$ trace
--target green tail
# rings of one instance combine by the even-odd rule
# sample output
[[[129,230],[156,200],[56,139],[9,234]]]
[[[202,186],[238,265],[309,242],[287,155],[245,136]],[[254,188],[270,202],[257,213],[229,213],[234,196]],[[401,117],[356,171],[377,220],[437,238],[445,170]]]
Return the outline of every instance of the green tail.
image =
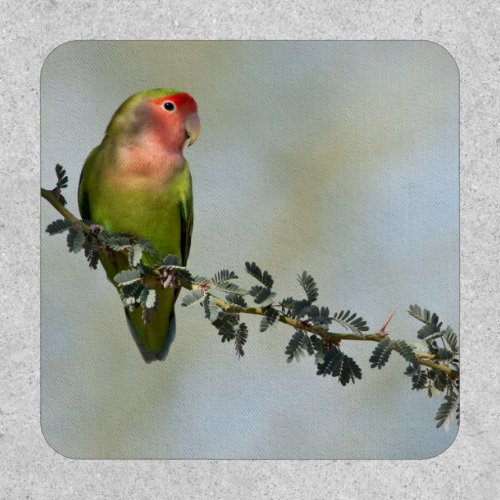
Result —
[[[175,338],[176,328],[175,311],[173,306],[169,317],[165,336],[163,340],[158,336],[152,339],[152,343],[147,341],[148,337],[144,335],[144,333],[137,329],[131,316],[135,311],[131,312],[126,308],[124,309],[129,329],[138,347],[145,362],[149,363],[156,360],[163,361],[167,356],[170,346]],[[138,320],[142,322],[141,318]]]
[[[153,311],[149,322],[145,323],[143,319],[143,312],[141,307],[131,311],[125,308],[125,313],[130,331],[139,349],[144,360],[149,363],[155,360],[164,360],[168,354],[169,348],[175,337],[176,326],[174,305],[179,293],[179,289],[168,288],[164,289],[160,287],[156,288],[157,309]],[[101,254],[101,261],[109,279],[114,285],[117,288],[113,278],[119,271],[128,268],[128,262],[125,256],[118,254],[114,254],[113,260],[107,255]]]

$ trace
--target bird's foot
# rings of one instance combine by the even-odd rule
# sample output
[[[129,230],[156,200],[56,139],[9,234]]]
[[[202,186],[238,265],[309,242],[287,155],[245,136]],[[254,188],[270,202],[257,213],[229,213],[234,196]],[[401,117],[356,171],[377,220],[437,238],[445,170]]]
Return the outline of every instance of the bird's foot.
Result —
[[[161,276],[161,280],[163,288],[175,288],[178,284],[178,278],[177,273],[173,270],[164,270]]]
[[[90,231],[95,235],[98,235],[105,231],[104,227],[96,224],[91,224],[89,227]]]
[[[102,235],[103,237],[106,233],[105,229],[101,226],[96,224],[90,224],[89,227],[90,232],[87,237],[87,238],[91,240],[93,239],[97,240],[98,244],[99,252],[103,252],[106,250],[106,246],[104,241],[103,240]]]

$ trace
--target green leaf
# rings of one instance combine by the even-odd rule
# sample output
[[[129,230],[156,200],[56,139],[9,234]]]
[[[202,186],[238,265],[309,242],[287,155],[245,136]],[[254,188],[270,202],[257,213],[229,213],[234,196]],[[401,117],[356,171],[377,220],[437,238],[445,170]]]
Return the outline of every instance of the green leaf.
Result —
[[[437,339],[442,338],[444,335],[444,331],[438,331],[438,332],[431,334],[425,337],[425,342],[428,344],[436,344],[434,341]]]
[[[222,318],[222,323],[218,330],[218,334],[222,336],[221,341],[223,342],[227,342],[231,341],[235,339],[236,333],[234,329],[234,325],[231,320],[223,315]]]
[[[63,195],[60,191],[60,190],[56,188],[56,191],[52,191],[52,192],[58,201],[64,206],[67,204],[67,201]]]
[[[119,273],[114,276],[114,280],[119,286],[128,285],[137,282],[141,280],[141,275],[140,270],[136,269],[130,270],[125,270]]]
[[[69,229],[67,237],[67,245],[70,252],[77,253],[82,250],[85,239],[85,234],[80,226],[76,225],[72,225]]]
[[[305,342],[305,346],[306,350],[309,355],[313,355],[315,351],[313,343],[312,343],[310,338],[306,333]]]
[[[311,303],[307,300],[303,299],[304,300],[300,300],[294,301],[292,308],[290,313],[293,318],[299,319],[307,315],[310,311],[311,307]]]
[[[156,308],[158,303],[156,296],[156,291],[147,287],[143,287],[139,300],[140,304],[142,308],[142,319],[145,324],[151,322],[151,317],[153,312]]]
[[[122,251],[131,247],[131,237],[122,235],[116,235],[114,234],[105,239],[106,246],[115,251]]]
[[[425,323],[429,323],[431,320],[432,316],[436,316],[436,318],[438,317],[434,314],[431,314],[430,311],[424,308],[424,309],[417,305],[410,305],[409,308],[408,313],[420,321]]]
[[[159,266],[163,266],[167,267],[174,266],[179,266],[180,262],[178,256],[170,254],[166,256],[160,261]]]
[[[337,347],[333,346],[323,355],[324,363],[318,363],[317,368],[317,374],[325,376],[329,374],[334,377],[339,377],[340,383],[344,386],[351,381],[354,383],[356,378],[361,380],[362,376],[362,373],[360,368],[354,360],[342,352]]]
[[[139,244],[135,244],[130,248],[129,253],[129,265],[132,267],[136,267],[141,261],[142,256],[143,252],[142,246]]]
[[[132,306],[137,303],[140,303],[140,297],[145,286],[139,281],[137,281],[132,283],[121,286],[119,290],[123,302],[125,306]]]
[[[217,283],[214,284],[214,288],[222,291],[234,294],[245,295],[249,292],[248,291],[241,288],[235,284],[230,282],[224,281],[223,282]]]
[[[65,198],[61,193],[62,189],[67,187],[68,183],[68,178],[64,169],[61,165],[57,164],[56,167],[56,172],[57,180],[56,187],[52,190],[52,194],[56,197],[63,206],[67,203]]]
[[[219,317],[222,321],[221,325],[223,322],[236,326],[239,324],[239,315],[235,314],[229,314],[225,312],[219,312]]]
[[[323,341],[320,337],[314,334],[313,333],[310,337],[311,344],[314,350],[318,352],[323,350],[323,345],[324,347]]]
[[[155,289],[147,288],[145,287],[142,293],[141,294],[141,302],[145,308],[150,309],[154,308],[157,304],[157,298]]]
[[[247,304],[243,296],[231,293],[225,296],[226,300],[226,301],[232,304],[239,306],[243,308],[247,306]]]
[[[204,305],[205,317],[209,319],[211,323],[212,323],[217,320],[218,316],[218,307],[213,297],[207,294],[204,299],[203,304]]]
[[[428,376],[432,381],[432,385],[435,390],[442,392],[448,389],[450,381],[449,375],[441,371],[431,370],[428,369]],[[428,395],[432,397],[432,394]]]
[[[262,272],[255,262],[249,263],[251,262],[245,262],[246,269],[248,273],[263,284],[268,288],[272,288],[274,282],[272,276],[266,271]]]
[[[433,355],[437,355],[438,351],[438,346],[436,341],[431,337],[425,339],[426,345],[427,343],[428,352]]]
[[[101,245],[108,246],[108,241],[110,237],[110,235],[102,226],[98,226],[93,228],[92,234],[92,237],[96,238],[99,241]],[[88,225],[92,226],[92,221],[87,221],[89,222],[84,222]]]
[[[255,285],[247,292],[254,297],[254,302],[263,306],[269,305],[273,300],[277,293],[272,292],[270,288],[266,288],[258,285]]]
[[[426,309],[422,309],[417,305],[410,305],[408,310],[409,314],[425,324],[425,326],[420,329],[417,334],[418,338],[423,339],[435,333],[440,331],[443,322],[439,322],[439,318],[437,314],[433,313]]]
[[[413,363],[408,365],[404,373],[404,374],[408,376],[412,376],[416,374],[420,369],[420,367],[417,363]]]
[[[450,348],[454,354],[458,353],[459,349],[459,346],[457,337],[455,333],[450,326],[447,326],[447,327],[444,333],[444,336]]]
[[[239,277],[232,271],[230,271],[226,269],[223,269],[215,274],[213,278],[213,282],[216,283],[220,283],[229,280],[233,279],[237,279]]]
[[[144,239],[140,239],[137,243],[140,247],[143,253],[146,253],[151,254],[155,253],[153,248],[153,244],[154,243],[149,240]]]
[[[279,311],[273,308],[269,308],[265,310],[265,315],[262,319],[260,325],[260,332],[264,332],[278,320],[280,315]]]
[[[292,309],[294,305],[296,302],[296,300],[291,297],[290,297],[283,299],[280,304],[280,306],[284,309]]]
[[[319,294],[318,289],[316,283],[312,277],[305,271],[303,271],[302,275],[299,275],[298,278],[299,283],[304,290],[306,294],[308,299],[311,303],[317,300]]]
[[[417,362],[414,349],[404,340],[398,340],[394,342],[394,346],[399,354],[407,361],[411,364],[416,364]]]
[[[349,382],[355,383],[355,379],[362,379],[362,374],[361,369],[353,359],[346,355],[344,355],[342,362],[339,368],[338,373],[340,383],[344,386]],[[336,374],[332,372],[332,377]]]
[[[452,392],[448,395],[444,397],[445,401],[439,408],[435,417],[436,423],[436,427],[438,428],[444,425],[445,429],[448,430],[451,422],[453,412],[457,411],[459,403],[459,398],[457,393]]]
[[[309,352],[312,348],[310,341],[307,334],[301,330],[296,330],[289,342],[285,350],[285,354],[287,355],[287,362],[290,362],[294,360],[299,360],[304,354],[305,349]]]
[[[444,360],[449,360],[453,358],[453,353],[447,349],[445,348],[439,348],[436,357],[437,355],[437,359]]]
[[[368,331],[369,327],[367,326],[367,322],[361,317],[357,317],[356,313],[351,314],[349,310],[345,311],[341,310],[340,313],[335,313],[332,319],[345,328],[350,330],[361,335],[361,332]]]
[[[327,325],[332,323],[333,318],[329,316],[329,307],[323,307],[319,308],[318,306],[314,305],[309,308],[308,315],[310,320],[316,325]]]
[[[238,358],[244,356],[243,346],[246,342],[248,335],[248,329],[245,324],[246,323],[241,323],[239,326],[234,338],[235,342],[235,348]]]
[[[441,323],[437,324],[438,323],[429,323],[421,328],[417,333],[417,337],[420,339],[424,339],[434,334],[435,333],[440,331]]]
[[[72,225],[71,221],[70,221],[66,219],[58,219],[49,224],[46,229],[46,232],[52,235],[64,232],[65,231]]]
[[[337,367],[341,361],[343,354],[337,347],[333,346],[324,354],[322,363],[318,363],[317,368],[317,375],[321,375],[324,376],[332,374],[332,370],[337,368]]]
[[[60,188],[66,188],[68,185],[68,177],[67,177],[65,169],[59,164],[57,164],[55,169],[57,178],[58,179],[57,183],[57,187]]]
[[[196,289],[185,295],[182,300],[181,305],[183,306],[187,306],[192,304],[196,302],[203,297],[204,293],[204,291],[200,289]]]
[[[84,253],[91,268],[96,269],[98,265],[99,261],[100,253],[100,244],[98,238],[91,236],[86,238],[84,245]]]
[[[420,390],[425,388],[427,384],[428,381],[427,372],[426,370],[421,370],[419,367],[416,372],[412,377],[412,390]]]
[[[387,362],[392,352],[392,344],[391,340],[386,336],[383,340],[378,343],[373,352],[369,360],[371,364],[371,368],[376,368],[381,369]]]
[[[192,282],[195,284],[202,285],[200,284],[208,283],[210,280],[207,278],[203,276],[196,275],[192,277]]]
[[[190,271],[185,268],[178,268],[175,270],[178,276],[182,279],[189,282],[192,282],[192,276],[190,272]]]

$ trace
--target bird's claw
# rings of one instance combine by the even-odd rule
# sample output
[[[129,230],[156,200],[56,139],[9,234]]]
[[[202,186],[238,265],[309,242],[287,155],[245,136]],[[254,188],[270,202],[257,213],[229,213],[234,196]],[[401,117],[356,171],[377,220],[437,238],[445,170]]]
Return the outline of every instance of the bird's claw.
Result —
[[[177,275],[175,271],[171,270],[164,270],[161,276],[161,279],[163,288],[175,288],[177,285]]]
[[[91,224],[89,227],[89,228],[92,233],[93,234],[97,236],[98,235],[105,231],[104,227],[101,226],[96,224]]]

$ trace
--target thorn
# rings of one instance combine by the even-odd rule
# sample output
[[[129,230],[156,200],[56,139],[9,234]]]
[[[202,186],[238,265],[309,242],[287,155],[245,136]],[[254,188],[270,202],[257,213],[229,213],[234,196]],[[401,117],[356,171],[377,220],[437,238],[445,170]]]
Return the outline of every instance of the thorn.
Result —
[[[378,333],[379,335],[383,337],[388,335],[388,332],[385,331],[394,314],[396,310],[393,310],[392,312],[384,322]]]

